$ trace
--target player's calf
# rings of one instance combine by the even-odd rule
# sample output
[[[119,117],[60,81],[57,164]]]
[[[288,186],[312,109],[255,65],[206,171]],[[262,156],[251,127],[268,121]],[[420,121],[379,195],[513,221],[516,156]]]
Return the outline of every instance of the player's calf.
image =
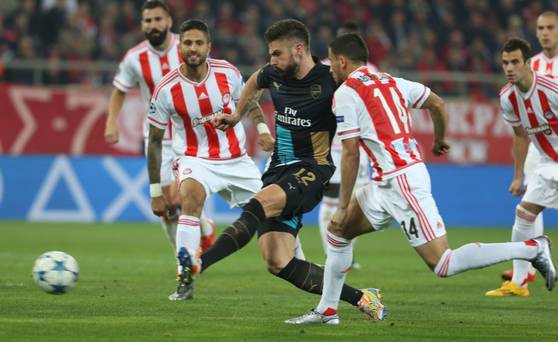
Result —
[[[265,219],[265,213],[261,204],[256,199],[252,198],[243,208],[241,216],[227,228],[223,232],[212,247],[201,256],[203,268],[202,271],[205,271],[208,267],[238,250],[244,247],[251,239],[260,225]]]

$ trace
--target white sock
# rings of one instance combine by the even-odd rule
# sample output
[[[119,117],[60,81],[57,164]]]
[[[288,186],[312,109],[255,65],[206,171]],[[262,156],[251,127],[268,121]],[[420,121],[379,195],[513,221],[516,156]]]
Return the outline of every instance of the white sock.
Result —
[[[204,210],[201,214],[200,219],[201,235],[204,236],[210,236],[213,234],[214,230],[214,226],[210,221],[210,220]]]
[[[303,251],[300,239],[301,238],[297,235],[295,243],[295,248],[294,253],[296,258],[300,260],[306,260],[305,255]]]
[[[176,237],[176,248],[177,256],[181,247],[185,247],[190,254],[190,255],[194,256],[200,245],[201,232],[200,229],[200,219],[197,217],[186,215],[180,215],[178,222],[177,232]]]
[[[319,304],[316,310],[322,313],[329,309],[337,310],[340,297],[347,273],[351,266],[353,254],[353,250],[351,241],[334,235],[328,232],[328,256],[325,264],[323,284],[323,290]]]
[[[542,235],[542,230],[539,235],[535,231],[535,221],[537,217],[535,215],[519,205],[516,208],[516,213],[515,222],[512,229],[512,241],[516,242],[523,241]],[[523,260],[513,260],[513,275],[512,280],[517,286],[526,287],[528,274],[531,266],[530,262]],[[541,226],[540,228],[542,229],[542,221],[540,221]]]
[[[327,258],[328,245],[327,238],[328,230],[327,228],[330,221],[338,206],[338,199],[336,198],[324,196],[320,205],[319,212],[319,227],[324,253]]]
[[[161,226],[170,244],[174,251],[175,249],[176,251],[176,238],[177,224],[176,220],[172,220],[171,222],[166,222],[164,218],[161,218],[160,223],[161,221]]]
[[[434,270],[437,275],[441,277],[447,277],[472,269],[481,268],[501,262],[513,259],[520,259],[529,260],[535,257],[538,252],[538,246],[536,242],[531,240],[520,242],[496,243],[472,243],[464,245],[455,250],[447,249],[440,259]]]
[[[540,212],[535,220],[534,225],[534,237],[536,237],[540,236],[544,234],[544,223],[543,212]],[[536,269],[531,265],[529,269],[529,273],[534,274],[536,273]]]

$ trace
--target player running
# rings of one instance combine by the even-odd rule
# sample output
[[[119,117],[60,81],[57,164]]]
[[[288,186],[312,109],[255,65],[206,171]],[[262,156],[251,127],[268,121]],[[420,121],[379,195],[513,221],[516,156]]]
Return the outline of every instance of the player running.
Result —
[[[127,92],[139,84],[145,108],[145,114],[148,110],[150,99],[157,84],[163,77],[180,65],[182,58],[178,49],[178,36],[170,31],[172,24],[172,18],[165,2],[158,0],[144,1],[142,8],[141,28],[147,39],[129,50],[121,62],[113,81],[114,88],[109,101],[108,115],[105,130],[105,141],[110,144],[116,144],[119,139],[119,131],[117,122],[118,116],[122,108]],[[173,130],[172,125],[169,121],[163,143],[160,182],[163,194],[169,206],[169,210],[174,211],[180,206],[179,199],[177,195],[171,165],[173,159],[177,157],[171,146]],[[215,240],[216,231],[213,221],[202,216],[201,224],[204,250],[209,248]],[[167,237],[173,248],[175,248],[175,242],[177,219],[176,215],[162,217],[161,223]],[[143,126],[144,143],[146,153],[149,130],[149,126],[146,115]]]
[[[521,188],[521,175],[524,165],[529,144],[537,150],[537,160],[530,173],[526,191],[520,203],[516,208],[516,214],[511,237],[514,241],[520,238],[528,239],[539,233],[537,219],[546,207],[558,209],[558,115],[558,84],[552,77],[538,74],[530,69],[531,48],[528,43],[520,39],[511,39],[504,44],[502,55],[502,65],[504,73],[509,82],[500,93],[501,110],[505,120],[513,127],[514,133],[513,151],[514,155],[514,178],[509,191],[518,196],[523,192]],[[486,296],[529,296],[527,285],[529,265],[514,263],[514,272],[512,280],[504,282],[500,288],[487,292]]]
[[[537,19],[536,36],[543,50],[538,54],[531,58],[531,67],[534,72],[543,75],[550,75],[554,77],[558,77],[558,15],[554,12],[548,11],[541,14]],[[535,271],[528,262],[521,260],[515,260],[513,263],[513,270],[505,271],[501,276],[505,280],[500,288],[487,292],[486,295],[495,297],[510,296],[520,296],[524,297],[529,296],[528,283],[535,280]],[[541,160],[541,156],[534,144],[529,144],[528,152],[525,161],[523,170],[524,176],[524,184],[527,186],[534,173],[535,169]],[[535,219],[533,231],[525,231],[514,225],[512,229],[512,241],[517,241],[536,236],[542,235],[544,230],[542,211]],[[513,183],[521,183],[522,173],[520,169],[514,175]],[[513,194],[518,196],[522,194],[524,189]]]
[[[340,167],[342,150],[342,144],[339,137],[335,134],[331,146],[331,156],[336,169],[333,175],[330,179],[328,187],[325,189],[323,198],[320,204],[319,213],[319,227],[324,253],[327,257],[328,244],[327,239],[327,228],[330,221],[338,206],[339,191],[341,180],[341,171]],[[364,150],[361,149],[359,168],[355,186],[355,190],[366,184],[370,181],[370,162]],[[339,27],[336,34],[339,36],[349,33],[354,33],[361,34],[357,22],[348,21]],[[350,269],[360,269],[360,265],[354,258]],[[378,68],[372,63],[367,61],[367,66],[374,71],[378,71]],[[322,64],[330,65],[329,58],[322,59]],[[355,244],[356,240],[352,242]]]
[[[197,257],[200,253],[200,219],[206,198],[218,192],[232,207],[242,207],[261,187],[260,172],[245,150],[245,131],[241,124],[222,132],[215,129],[210,120],[222,113],[233,113],[243,85],[243,80],[239,70],[227,61],[208,58],[211,47],[210,33],[206,24],[199,20],[188,20],[180,26],[179,48],[184,63],[163,78],[154,92],[149,110],[148,119],[150,126],[148,148],[148,165],[153,213],[164,218],[167,214],[167,203],[160,190],[160,174],[163,137],[170,118],[174,132],[172,139],[174,149],[182,154],[174,162],[173,169],[178,180],[181,207],[176,236],[176,252],[179,266],[177,291],[169,296],[169,300],[187,300],[193,297],[194,275],[199,272],[201,266]],[[264,123],[260,107],[256,105],[249,110],[256,124]],[[266,150],[273,148],[273,140],[269,133],[260,134]]]
[[[547,281],[547,289],[552,290],[556,279],[556,270],[551,258],[549,240],[543,236],[520,242],[498,243],[471,243],[453,250],[449,248],[445,227],[431,193],[429,176],[416,141],[412,135],[409,108],[428,108],[434,124],[434,155],[444,155],[449,149],[445,136],[447,114],[443,100],[424,85],[370,70],[365,65],[368,58],[368,50],[362,38],[355,34],[348,34],[337,38],[330,44],[329,52],[332,72],[336,80],[343,83],[335,93],[333,108],[338,120],[338,134],[343,142],[342,171],[339,207],[330,223],[328,236],[329,250],[325,268],[323,293],[317,308],[302,316],[291,319],[286,323],[298,324],[339,322],[337,311],[340,292],[352,259],[352,239],[359,235],[387,228],[393,218],[400,223],[404,235],[429,267],[438,277],[448,277],[471,269],[480,268],[511,259],[522,259],[531,261]],[[355,195],[351,197],[359,160],[359,145],[364,147],[373,163],[373,182],[357,190]]]

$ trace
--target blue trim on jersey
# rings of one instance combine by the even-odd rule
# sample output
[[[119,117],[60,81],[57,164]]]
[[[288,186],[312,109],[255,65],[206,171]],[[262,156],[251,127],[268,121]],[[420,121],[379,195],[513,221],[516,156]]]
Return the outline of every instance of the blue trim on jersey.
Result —
[[[279,125],[276,125],[276,132],[277,154],[279,159],[282,164],[291,162],[296,160],[294,152],[294,148],[291,134],[291,130],[286,129]]]
[[[282,223],[292,228],[293,229],[297,229],[298,226],[300,222],[300,217],[296,216],[289,220],[281,219],[278,220]]]

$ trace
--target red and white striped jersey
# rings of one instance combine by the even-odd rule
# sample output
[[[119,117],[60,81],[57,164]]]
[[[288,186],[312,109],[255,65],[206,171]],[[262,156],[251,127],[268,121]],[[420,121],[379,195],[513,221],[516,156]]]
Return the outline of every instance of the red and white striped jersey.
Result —
[[[132,88],[139,84],[145,108],[145,114],[148,111],[150,100],[155,88],[161,79],[171,71],[177,68],[182,62],[182,57],[178,48],[179,42],[178,35],[172,34],[170,44],[166,51],[159,51],[153,48],[147,39],[129,50],[121,62],[113,81],[115,87],[123,92],[127,92]],[[165,140],[170,140],[172,137],[172,128],[169,121],[169,127],[166,131],[165,136]],[[145,139],[149,134],[149,126],[146,120],[144,120],[143,131]]]
[[[527,93],[521,92],[516,86],[509,83],[500,91],[500,101],[501,111],[505,121],[512,126],[523,126],[527,132],[531,141],[542,155],[547,157],[558,163],[558,84],[555,79],[549,76],[540,75],[533,73],[534,77],[532,86]]]
[[[338,134],[342,140],[356,137],[360,137],[360,144],[365,150],[372,162],[374,180],[380,180],[394,177],[403,172],[406,167],[422,162],[420,147],[412,135],[409,107],[420,108],[430,94],[430,89],[422,84],[391,76],[385,73],[376,73],[364,66],[353,72],[334,94],[333,111],[337,117],[338,127]]]
[[[177,153],[200,158],[215,160],[225,160],[239,157],[245,154],[245,132],[241,122],[224,132],[213,127],[210,121],[218,114],[234,112],[236,103],[239,99],[243,83],[242,77],[238,69],[226,61],[207,58],[208,71],[204,80],[199,83],[192,82],[181,73],[179,68],[174,70],[163,78],[157,87],[153,95],[147,119],[151,125],[164,130],[169,117],[173,125],[173,147]]]
[[[551,75],[557,78],[558,74],[558,55],[557,55],[550,59],[545,56],[543,52],[539,53],[531,58],[531,67],[533,71],[539,74],[547,75]]]
[[[379,68],[374,64],[370,62],[367,62],[366,66],[371,70],[374,72],[379,72]],[[322,64],[330,66],[331,64],[330,59],[326,57],[320,61]]]

